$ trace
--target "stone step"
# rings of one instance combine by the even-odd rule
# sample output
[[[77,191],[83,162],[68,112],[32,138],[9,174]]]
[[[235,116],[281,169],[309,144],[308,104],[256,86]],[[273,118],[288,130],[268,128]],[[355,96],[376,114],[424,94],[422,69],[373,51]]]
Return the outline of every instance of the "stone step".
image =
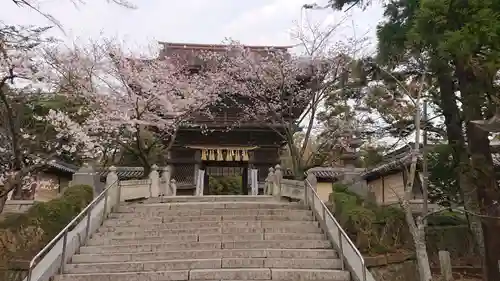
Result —
[[[313,280],[317,281],[321,280],[336,281],[350,281],[350,273],[341,270],[303,269],[298,270],[288,269],[269,269],[197,269],[189,271],[189,276],[191,280],[271,280],[269,279],[276,280]]]
[[[158,281],[211,280],[292,280],[309,280],[350,281],[350,274],[346,271],[330,269],[272,269],[266,268],[262,269],[244,268],[237,269],[204,269],[182,270],[168,271],[146,272],[104,273],[67,274],[56,276],[55,281],[149,281],[154,280]]]
[[[220,249],[245,249],[260,248],[283,249],[326,249],[332,247],[331,242],[327,240],[299,240],[277,241],[268,240],[266,241],[245,241],[223,242],[188,242],[166,243],[144,244],[114,245],[84,246],[80,248],[80,253],[85,254],[110,253],[123,253],[146,252],[158,252],[170,250],[197,250]]]
[[[189,280],[189,270],[181,270],[177,271],[169,271],[147,272],[136,272],[114,273],[98,273],[76,274],[66,274],[55,276],[54,281],[154,281],[182,281]]]
[[[146,261],[136,262],[117,262],[95,263],[69,264],[65,266],[64,273],[74,274],[91,273],[107,273],[157,271],[184,270],[185,269],[214,269],[237,268],[273,268],[306,269],[341,269],[341,264],[339,259],[294,259],[272,258],[222,258],[220,259],[186,259]]]
[[[193,209],[171,210],[159,208],[151,208],[147,210],[149,211],[143,210],[140,212],[127,211],[124,209],[117,213],[111,213],[109,218],[145,218],[158,216],[163,217],[174,217],[201,216],[205,215],[212,216],[228,216],[232,215],[237,216],[277,215],[282,216],[309,215],[312,216],[312,211],[303,209],[256,209]]]
[[[332,269],[329,270],[327,269],[271,269],[271,280],[292,280],[296,281],[300,280],[331,281],[351,281],[351,276],[349,271],[340,270]]]
[[[139,238],[123,238],[119,237],[115,238],[101,237],[95,237],[88,241],[87,245],[93,246],[98,245],[119,245],[143,243],[149,244],[150,243],[161,243],[184,242],[220,242],[243,241],[283,240],[323,240],[327,237],[321,233],[240,233],[238,234],[195,234],[173,235],[167,235],[160,237],[154,237],[138,239]]]
[[[111,218],[105,221],[103,225],[110,226],[130,225],[151,224],[160,223],[183,222],[213,221],[285,221],[313,221],[314,217],[311,215],[299,214],[297,215],[256,215],[252,216],[246,215],[209,215],[187,216],[148,216],[144,217],[124,216],[115,218]]]
[[[319,227],[319,223],[316,221],[200,221],[196,222],[183,222],[167,223],[147,224],[132,226],[107,226],[105,225],[100,227],[99,232],[111,231],[126,232],[159,230],[170,229],[168,230],[177,229],[182,229],[184,230],[194,228],[229,228],[233,227],[240,228],[258,228],[281,227]]]
[[[170,203],[148,204],[137,204],[137,203],[121,206],[118,208],[118,212],[149,212],[157,210],[198,210],[205,209],[203,210],[213,209],[217,210],[224,209],[300,209],[306,210],[308,208],[304,205],[299,203],[275,202],[212,202],[189,202],[185,203]]]
[[[100,254],[77,254],[72,257],[72,263],[89,263],[112,262],[126,262],[149,261],[163,260],[182,259],[199,259],[242,258],[277,258],[300,259],[334,259],[338,258],[337,252],[332,249],[213,249],[209,250],[196,250],[174,251],[174,250],[158,252],[126,253]]]
[[[177,234],[177,235],[182,234],[228,234],[251,233],[322,233],[321,229],[315,226],[287,226],[285,227],[268,227],[262,228],[240,227],[235,227],[219,228],[221,227],[203,228],[177,229],[145,230],[135,228],[132,231],[128,230],[119,229],[112,232],[102,228],[98,232],[93,234],[92,238],[104,237],[105,238],[115,238],[140,239],[148,237],[162,237]]]
[[[236,202],[240,201],[251,202],[279,202],[277,198],[273,196],[261,195],[256,196],[248,195],[205,195],[200,197],[194,196],[168,196],[161,198],[159,197],[146,199],[143,203],[161,203],[184,202]]]

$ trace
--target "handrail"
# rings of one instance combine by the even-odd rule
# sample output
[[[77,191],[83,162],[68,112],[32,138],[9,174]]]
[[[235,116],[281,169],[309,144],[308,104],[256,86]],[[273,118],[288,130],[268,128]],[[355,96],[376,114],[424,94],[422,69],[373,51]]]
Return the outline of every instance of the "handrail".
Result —
[[[88,241],[90,234],[90,227],[91,213],[96,205],[104,198],[104,202],[103,217],[101,223],[105,220],[107,215],[106,212],[108,201],[108,194],[110,189],[115,186],[119,187],[117,178],[117,180],[104,189],[99,195],[95,198],[72,220],[41,250],[32,258],[29,264],[28,272],[27,281],[31,281],[32,272],[35,266],[35,262],[41,257],[52,249],[55,244],[59,242],[62,237],[63,239],[63,247],[61,255],[61,263],[59,271],[62,275],[64,267],[66,260],[66,254],[67,238],[69,229],[85,215],[87,215],[86,230],[85,242]],[[117,204],[119,201],[120,189],[118,192]]]
[[[339,230],[339,249],[341,253],[341,259],[342,269],[344,269],[344,263],[345,255],[343,249],[342,239],[345,239],[352,248],[355,253],[359,258],[362,269],[362,281],[366,281],[367,276],[365,260],[360,252],[336,219],[320,198],[316,191],[311,184],[307,178],[303,181],[305,181],[307,187],[312,191],[313,196],[321,203],[323,215],[323,219],[326,227],[326,219],[325,215],[329,216]],[[310,204],[308,199],[308,195],[306,191],[305,196],[305,200],[306,204]],[[314,197],[313,199],[313,208],[315,208],[314,203]]]

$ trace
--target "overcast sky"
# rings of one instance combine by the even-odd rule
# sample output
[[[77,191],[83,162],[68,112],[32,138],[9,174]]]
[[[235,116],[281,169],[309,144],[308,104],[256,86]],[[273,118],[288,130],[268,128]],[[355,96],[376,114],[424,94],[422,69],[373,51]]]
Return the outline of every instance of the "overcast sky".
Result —
[[[331,10],[305,12],[300,8],[304,4],[314,2],[314,0],[155,0],[131,0],[138,8],[133,10],[110,4],[105,0],[86,0],[87,4],[75,6],[71,0],[40,0],[40,8],[45,12],[50,13],[65,26],[66,36],[60,30],[53,30],[52,34],[63,38],[68,42],[99,38],[103,36],[117,38],[131,46],[142,47],[157,41],[195,43],[219,43],[227,37],[252,45],[290,45],[294,43],[290,36],[290,29],[297,25],[295,23],[308,17],[314,21],[326,21],[335,22],[341,19],[342,15]],[[346,22],[337,38],[341,39],[354,34],[358,37],[366,34],[373,39],[376,25],[381,18],[382,8],[376,5],[364,11],[354,9],[350,20]],[[19,8],[9,0],[3,0],[0,18],[6,24],[23,24],[46,25],[51,23],[42,16],[26,8]],[[318,0],[318,4],[324,4],[327,0]]]

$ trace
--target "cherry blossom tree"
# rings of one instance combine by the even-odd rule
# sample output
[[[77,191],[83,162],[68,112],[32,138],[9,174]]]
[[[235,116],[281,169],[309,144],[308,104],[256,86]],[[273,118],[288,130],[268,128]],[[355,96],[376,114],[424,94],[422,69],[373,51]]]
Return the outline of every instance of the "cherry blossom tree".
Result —
[[[152,163],[148,157],[155,147],[162,146],[167,151],[174,142],[178,127],[189,124],[193,117],[202,114],[210,116],[210,106],[216,103],[223,95],[229,84],[228,80],[220,64],[210,63],[221,57],[213,52],[201,52],[196,55],[197,64],[195,65],[177,56],[163,57],[128,54],[123,47],[115,42],[109,41],[81,48],[76,48],[65,51],[64,62],[57,55],[52,57],[53,65],[57,66],[58,73],[68,81],[64,90],[68,95],[86,100],[92,110],[95,122],[93,127],[95,135],[99,135],[105,144],[104,149],[123,149],[135,155],[142,164],[147,175]],[[149,133],[154,133],[156,138],[152,141],[144,137]]]
[[[303,26],[299,25],[295,35],[301,49],[299,56],[280,49],[270,49],[259,54],[232,41],[224,68],[232,79],[236,99],[246,99],[241,103],[243,117],[239,120],[247,122],[251,120],[263,124],[268,124],[280,137],[287,145],[295,175],[300,177],[307,165],[311,163],[316,154],[312,154],[308,157],[304,157],[313,135],[317,132],[317,119],[321,106],[328,97],[339,95],[343,80],[352,60],[352,56],[358,46],[352,42],[333,42],[332,37],[339,25],[335,24],[326,26],[309,23]],[[304,135],[300,138],[296,138],[295,134],[302,129]],[[345,129],[349,122],[344,122],[339,126],[339,130]]]
[[[43,47],[54,41],[50,39],[43,39],[44,28],[11,26],[2,26],[0,32],[0,98],[0,157],[1,161],[0,170],[0,176],[2,183],[0,187],[0,212],[10,191],[14,191],[14,198],[21,198],[23,188],[32,186],[33,175],[45,167],[47,163],[64,154],[80,153],[93,158],[97,144],[96,140],[88,135],[85,127],[68,116],[65,112],[36,106],[41,102],[54,96],[54,90],[60,81],[58,76],[54,75],[49,64],[45,62],[43,55]]]

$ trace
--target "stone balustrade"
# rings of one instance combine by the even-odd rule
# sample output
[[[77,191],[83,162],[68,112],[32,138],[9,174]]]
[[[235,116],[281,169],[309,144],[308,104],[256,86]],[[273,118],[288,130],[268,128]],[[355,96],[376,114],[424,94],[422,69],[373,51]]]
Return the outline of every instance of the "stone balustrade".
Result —
[[[296,200],[305,200],[305,181],[285,179],[283,177],[283,173],[282,169],[280,165],[276,165],[274,168],[270,168],[267,176],[264,191],[265,195],[272,195],[278,197],[284,197]],[[314,175],[310,174],[307,179],[310,182],[314,189],[316,189],[317,181]]]
[[[121,191],[116,196],[120,196],[119,201],[125,201],[137,199],[168,196],[176,196],[177,190],[175,179],[171,178],[171,166],[162,167],[160,175],[160,168],[156,165],[152,165],[150,174],[147,179],[121,180],[118,179],[117,168],[113,166],[109,168],[109,172],[106,178],[106,185],[112,184],[112,183],[117,181]]]

